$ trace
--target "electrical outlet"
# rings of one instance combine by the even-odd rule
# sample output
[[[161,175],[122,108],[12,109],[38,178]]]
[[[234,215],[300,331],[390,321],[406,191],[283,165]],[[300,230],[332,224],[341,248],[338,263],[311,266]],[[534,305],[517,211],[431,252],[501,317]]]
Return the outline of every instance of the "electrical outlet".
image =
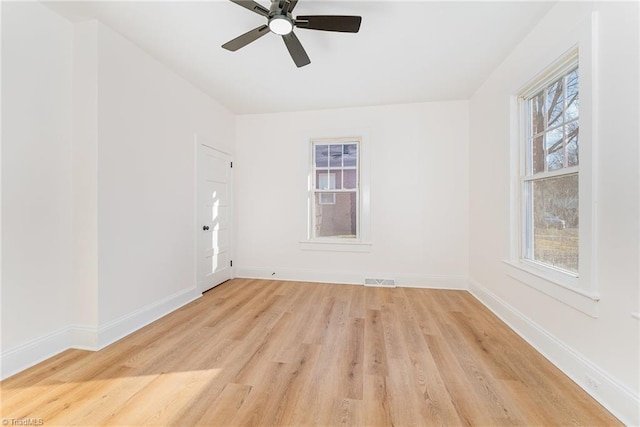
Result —
[[[598,391],[600,387],[601,383],[594,378],[587,374],[585,376],[588,387],[595,391]]]

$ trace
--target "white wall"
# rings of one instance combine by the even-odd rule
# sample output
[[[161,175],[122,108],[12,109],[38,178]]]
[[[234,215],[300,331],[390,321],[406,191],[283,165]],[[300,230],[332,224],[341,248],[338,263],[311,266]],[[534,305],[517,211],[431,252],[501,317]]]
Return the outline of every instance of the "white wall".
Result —
[[[72,322],[75,336],[73,340],[74,344],[92,348],[97,345],[96,330],[98,326],[98,246],[97,220],[98,216],[97,193],[97,148],[98,144],[97,109],[98,90],[97,85],[98,68],[97,55],[97,43],[98,25],[95,20],[74,25],[73,80],[73,152],[72,156],[73,170],[73,262]]]
[[[2,234],[2,378],[12,374],[69,347],[97,349],[116,340],[198,296],[195,274],[195,134],[203,134],[232,153],[235,141],[234,115],[130,42],[102,24],[93,21],[73,25],[38,2],[2,3]]]
[[[470,273],[472,291],[569,375],[624,421],[637,426],[640,422],[638,394],[640,390],[640,322],[630,314],[639,311],[640,302],[639,277],[638,143],[639,91],[638,40],[638,3],[570,3],[558,4],[484,84],[471,99],[470,186]],[[502,261],[509,258],[510,190],[510,119],[513,115],[509,98],[548,64],[535,64],[536,59],[553,60],[548,54],[562,48],[560,41],[572,36],[585,20],[589,20],[593,8],[597,13],[598,88],[595,109],[599,131],[595,134],[598,144],[595,223],[597,250],[595,270],[600,300],[597,304],[598,318],[593,318],[507,276],[507,267]],[[595,388],[587,375],[600,384]]]
[[[456,101],[334,110],[239,116],[237,120],[237,156],[234,164],[237,206],[237,274],[241,276],[361,283],[367,276],[396,278],[400,285],[462,287],[466,285],[468,218],[468,102]],[[303,239],[306,221],[306,186],[309,162],[305,155],[311,135],[341,135],[359,129],[370,137],[364,143],[371,155],[372,250],[368,253],[302,251],[299,242]]]
[[[37,3],[2,2],[2,11],[2,222],[2,351],[27,346],[34,340],[55,335],[69,324],[71,308],[69,297],[72,278],[71,262],[72,254],[72,167],[71,160],[72,138],[72,53],[73,29],[70,23]],[[62,346],[44,339],[44,350],[47,356],[60,350]],[[3,371],[17,361],[16,354],[9,353],[7,358],[3,357]]]
[[[102,326],[149,305],[194,289],[195,283],[195,174],[194,133],[205,134],[232,150],[235,140],[235,122],[232,114],[127,40],[104,25],[98,26],[98,229],[99,277],[99,321]]]

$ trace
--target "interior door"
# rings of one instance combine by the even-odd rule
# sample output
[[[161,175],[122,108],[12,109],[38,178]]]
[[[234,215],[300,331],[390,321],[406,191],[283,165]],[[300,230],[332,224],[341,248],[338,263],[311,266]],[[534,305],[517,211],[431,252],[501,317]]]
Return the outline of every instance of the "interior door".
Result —
[[[233,277],[230,255],[231,251],[230,219],[231,215],[231,175],[232,160],[229,154],[202,143],[198,143],[198,177],[197,181],[198,201],[198,222],[197,226],[198,246],[198,255],[197,270],[199,291],[204,292]]]

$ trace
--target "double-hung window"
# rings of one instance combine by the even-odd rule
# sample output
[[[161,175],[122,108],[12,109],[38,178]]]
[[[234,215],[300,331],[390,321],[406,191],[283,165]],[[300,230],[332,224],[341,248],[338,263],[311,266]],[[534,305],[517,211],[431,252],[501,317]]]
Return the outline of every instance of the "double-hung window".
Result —
[[[524,145],[523,171],[521,175],[522,237],[521,257],[524,261],[578,278],[580,254],[579,212],[580,136],[579,80],[578,57],[576,55],[520,96],[524,127],[523,141]]]
[[[360,238],[360,187],[359,183],[360,141],[354,138],[331,140],[312,140],[312,194],[310,234],[312,239],[349,239],[354,240]]]
[[[510,257],[506,261],[507,275],[521,284],[531,287],[592,317],[598,317],[597,249],[596,241],[597,185],[597,106],[597,39],[595,35],[597,15],[591,13],[575,29],[553,43],[548,49],[530,58],[526,73],[530,78],[512,98],[512,169],[514,181],[512,187],[511,244]],[[541,64],[550,64],[546,67],[537,68]],[[554,55],[558,60],[550,62]]]

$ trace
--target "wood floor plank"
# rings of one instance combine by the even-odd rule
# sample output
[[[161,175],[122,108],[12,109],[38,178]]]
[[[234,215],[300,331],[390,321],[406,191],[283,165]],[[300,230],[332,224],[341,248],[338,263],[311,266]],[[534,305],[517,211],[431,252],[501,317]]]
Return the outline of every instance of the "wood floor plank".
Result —
[[[490,367],[482,357],[478,357],[478,343],[474,341],[465,341],[463,332],[458,329],[453,322],[442,327],[444,331],[445,344],[450,347],[461,369],[460,375],[466,379],[466,386],[472,389],[476,398],[482,402],[483,414],[488,424],[495,425],[517,425],[526,424],[525,420],[520,418],[518,408],[509,406],[505,401],[505,397],[498,386],[498,382],[493,377]]]
[[[341,383],[337,388],[342,391],[342,396],[335,396],[353,400],[362,400],[363,396],[364,334],[364,319],[358,318],[348,317],[343,337],[339,339],[340,345],[337,354],[341,356],[336,359],[336,366],[338,370],[336,377],[341,379]]]
[[[296,374],[296,368],[290,364],[279,362],[269,362],[264,364],[265,370],[261,379],[253,386],[246,403],[240,408],[231,422],[231,425],[278,425],[277,421],[281,416],[281,412],[289,397],[290,387],[298,378]]]
[[[233,380],[234,383],[251,385],[255,383],[264,376],[263,366],[272,362],[275,356],[280,342],[286,333],[286,329],[291,321],[291,314],[285,313],[280,318],[276,324],[263,336],[255,340],[256,346],[250,347],[246,353],[250,355],[243,364],[241,368],[236,374]]]
[[[381,312],[380,310],[367,310],[366,314],[364,334],[365,349],[364,356],[366,374],[375,375],[380,375],[384,376],[388,375],[388,368],[384,336],[384,329]]]
[[[108,425],[110,420],[116,413],[127,407],[128,403],[133,396],[152,382],[155,377],[151,376],[142,377],[134,375],[124,376],[107,380],[85,381],[82,387],[70,396],[70,406],[59,412],[51,418],[47,417],[47,422],[53,425]],[[44,417],[43,412],[38,412]]]
[[[365,318],[366,314],[366,309],[365,294],[366,288],[358,286],[350,286],[351,292],[350,297],[349,316],[356,318]]]
[[[46,425],[69,425],[282,426],[565,425],[587,426],[620,425],[618,421],[466,291],[369,287],[245,279],[234,279],[209,291],[200,298],[96,353],[71,349],[0,383],[0,408],[3,419],[41,418]]]
[[[397,425],[392,421],[391,405],[395,398],[401,398],[401,396],[395,396],[390,393],[387,385],[388,377],[381,375],[365,375],[364,381],[363,417],[365,426],[390,426]]]
[[[206,426],[214,424],[221,425],[232,425],[231,422],[238,412],[249,398],[253,386],[231,383],[225,385],[221,394],[208,408],[196,425],[201,426]]]
[[[405,364],[410,363],[407,368],[414,374],[409,376],[412,381],[410,389],[414,392],[409,395],[415,400],[416,407],[423,413],[423,417],[431,425],[459,425],[460,421],[455,408],[447,391],[445,382],[422,334],[423,329],[417,319],[417,314],[412,308],[410,302],[404,294],[398,297],[404,307],[399,313],[401,323],[405,325],[404,332],[405,353],[409,358],[404,358]]]
[[[360,426],[364,425],[362,421],[363,413],[363,409],[362,411],[363,404],[362,400],[346,399],[337,400],[330,411],[327,411],[331,416],[326,424],[322,423],[323,425],[338,426]]]

